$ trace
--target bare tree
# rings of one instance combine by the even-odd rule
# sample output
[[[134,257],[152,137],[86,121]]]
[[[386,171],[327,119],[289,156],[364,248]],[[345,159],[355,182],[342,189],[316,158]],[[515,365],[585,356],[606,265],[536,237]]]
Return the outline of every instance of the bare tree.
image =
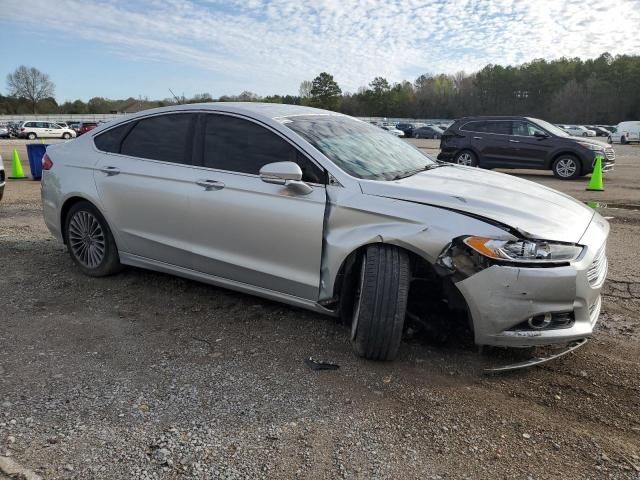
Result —
[[[21,65],[11,74],[7,74],[7,85],[10,95],[19,98],[25,98],[32,104],[33,113],[37,113],[37,103],[42,100],[49,97],[53,97],[55,88],[54,84],[50,79],[48,75],[33,67],[28,67]]]
[[[302,98],[307,98],[311,96],[311,90],[313,86],[313,82],[309,80],[305,80],[301,82],[299,89],[299,96]]]

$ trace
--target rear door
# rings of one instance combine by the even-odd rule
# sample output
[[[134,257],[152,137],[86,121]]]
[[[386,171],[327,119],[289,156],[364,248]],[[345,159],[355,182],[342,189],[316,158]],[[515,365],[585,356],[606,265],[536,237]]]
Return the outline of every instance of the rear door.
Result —
[[[103,210],[112,229],[116,232],[119,250],[127,254],[187,268],[191,264],[188,224],[188,191],[192,186],[191,163],[194,125],[196,114],[187,112],[158,115],[141,119],[106,131],[96,137],[95,144],[100,153],[94,174]]]
[[[506,120],[484,120],[482,121],[472,121],[462,126],[460,130],[470,136],[471,145],[479,155],[480,166],[488,168],[503,167],[510,167],[514,164],[513,148],[509,140],[511,129],[510,121]]]
[[[549,151],[553,148],[553,140],[551,136],[541,137],[535,137],[536,132],[546,134],[543,130],[532,123],[525,120],[512,121],[512,135],[509,139],[514,147],[514,153],[518,168],[525,168],[542,169],[545,165],[545,160]]]
[[[193,234],[191,241],[194,255],[193,269],[215,276],[310,300],[318,299],[326,193],[326,173],[276,132],[264,125],[245,118],[219,114],[202,114],[202,152],[197,184],[190,189],[190,222]],[[287,187],[263,182],[258,175],[259,169],[267,163],[293,161],[299,164],[303,172],[303,179],[314,188],[308,195],[300,195]]]

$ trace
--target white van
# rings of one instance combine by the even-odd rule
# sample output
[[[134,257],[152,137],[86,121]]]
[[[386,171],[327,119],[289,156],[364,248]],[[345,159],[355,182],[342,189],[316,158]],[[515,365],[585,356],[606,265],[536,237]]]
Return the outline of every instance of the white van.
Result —
[[[617,125],[615,133],[612,133],[609,137],[609,143],[617,143],[625,144],[631,142],[640,142],[640,121],[625,121],[627,122],[622,122]]]
[[[76,137],[76,132],[66,127],[66,128],[56,123],[41,121],[26,121],[21,124],[18,133],[18,138],[27,138],[31,140],[38,138],[62,138],[66,140]]]

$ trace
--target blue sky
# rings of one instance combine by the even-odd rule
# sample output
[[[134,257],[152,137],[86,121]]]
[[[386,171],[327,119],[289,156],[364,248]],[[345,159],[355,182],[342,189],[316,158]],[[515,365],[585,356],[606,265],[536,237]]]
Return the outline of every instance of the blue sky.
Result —
[[[607,50],[613,54],[640,54],[640,0],[430,0],[319,0],[309,1],[273,0],[102,0],[3,0],[0,10],[0,41],[3,46],[0,64],[0,90],[6,93],[5,76],[21,64],[35,67],[49,74],[56,85],[57,102],[103,96],[111,98],[144,97],[155,99],[170,97],[169,87],[177,94],[211,93],[215,97],[249,90],[259,94],[297,93],[300,82],[324,71],[331,72],[344,91],[355,91],[376,76],[383,76],[392,82],[414,78],[423,73],[474,71],[487,64],[518,64],[537,58],[579,57],[592,58]]]

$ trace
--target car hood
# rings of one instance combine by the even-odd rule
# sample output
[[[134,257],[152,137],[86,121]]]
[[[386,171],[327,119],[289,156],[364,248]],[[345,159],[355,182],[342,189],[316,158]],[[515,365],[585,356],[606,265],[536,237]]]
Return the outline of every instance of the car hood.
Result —
[[[568,137],[564,137],[573,141],[586,142],[600,146],[604,148],[611,147],[608,143],[598,140],[595,139],[595,137],[586,137],[572,136]]]
[[[594,211],[575,199],[558,191],[510,175],[487,171],[476,168],[448,164],[396,181],[361,181],[361,188],[364,194],[384,197],[446,208],[486,218],[510,226],[530,238],[534,238],[575,243],[579,241],[592,219]]]

